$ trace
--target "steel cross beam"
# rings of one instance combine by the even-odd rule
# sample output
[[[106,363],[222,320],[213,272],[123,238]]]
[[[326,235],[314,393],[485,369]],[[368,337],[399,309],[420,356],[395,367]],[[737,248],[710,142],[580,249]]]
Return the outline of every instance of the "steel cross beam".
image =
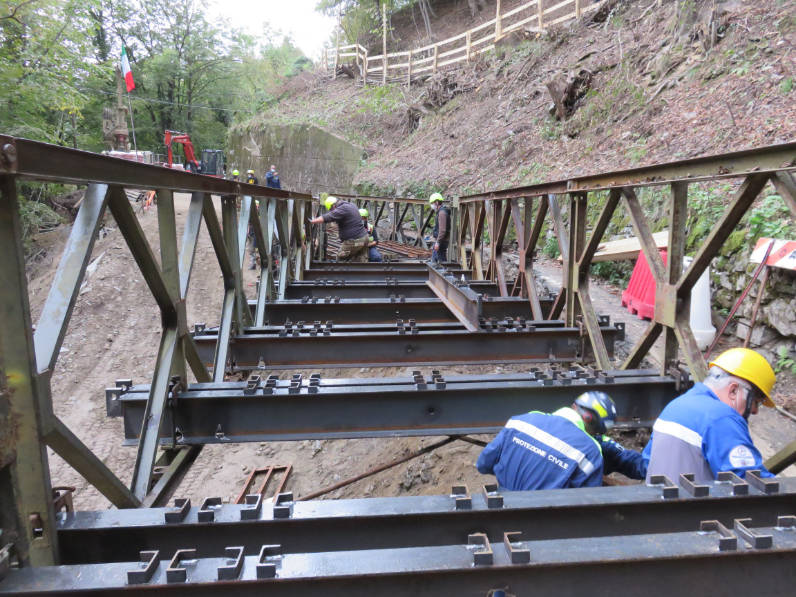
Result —
[[[449,435],[495,432],[514,414],[534,410],[549,412],[570,404],[581,392],[599,390],[609,393],[616,403],[620,417],[618,425],[625,428],[649,427],[666,404],[683,390],[679,380],[648,370],[599,372],[585,368],[540,370],[533,368],[528,373],[443,377],[435,371],[429,379],[417,372],[414,377],[346,379],[323,379],[318,373],[304,379],[299,373],[290,380],[252,376],[249,382],[226,382],[222,384],[191,384],[187,390],[177,393],[164,423],[161,438],[166,442],[176,435],[180,445],[255,441]],[[124,416],[125,443],[136,444],[144,413],[148,386],[142,385],[125,390],[113,389],[107,395],[108,414]]]
[[[285,287],[284,299],[301,299],[305,297],[316,297],[323,299],[327,297],[352,298],[390,298],[391,296],[409,298],[436,298],[435,294],[428,286],[425,280],[416,282],[408,281],[375,282],[358,281],[348,282],[331,280],[326,282],[312,281],[293,281]],[[496,284],[490,281],[470,281],[468,285],[477,293],[496,297],[500,296],[499,290]]]
[[[427,273],[425,269],[418,269],[413,267],[405,268],[398,265],[388,265],[381,268],[374,268],[348,269],[344,267],[334,269],[330,268],[304,270],[303,281],[361,281],[384,282],[391,280],[410,281],[417,281],[424,282],[427,278]],[[459,277],[463,276],[469,278],[471,272],[460,269],[451,269],[450,273]]]
[[[319,324],[301,329],[247,328],[230,339],[228,355],[233,370],[242,371],[256,369],[260,366],[267,368],[346,367],[473,363],[486,364],[589,361],[591,350],[579,327],[567,327],[558,322],[533,322],[506,327],[499,321],[497,330],[469,331],[465,329],[424,329],[420,326],[399,322],[392,331],[349,329],[338,325],[339,331]],[[214,330],[206,330],[193,338],[204,364],[211,366],[217,343]],[[624,323],[611,324],[604,319],[600,328],[610,355],[615,341],[624,339]],[[220,381],[216,368],[216,381]]]
[[[32,589],[49,594],[67,594],[78,591],[124,591],[128,594],[148,595],[154,590],[168,590],[170,594],[193,595],[221,594],[228,595],[266,594],[280,596],[321,593],[330,597],[358,595],[436,595],[559,594],[565,577],[566,588],[571,594],[618,595],[632,588],[652,597],[670,597],[674,585],[695,594],[726,594],[783,595],[791,593],[796,571],[790,564],[796,556],[796,534],[793,529],[793,516],[784,516],[773,526],[759,526],[747,517],[733,520],[732,530],[714,520],[701,521],[698,527],[687,531],[624,536],[538,539],[504,527],[499,539],[490,541],[488,535],[473,530],[455,544],[383,549],[362,549],[353,544],[350,550],[335,552],[284,553],[281,544],[262,544],[255,555],[246,555],[242,547],[227,547],[209,557],[199,557],[195,548],[182,549],[172,554],[145,550],[134,561],[14,570],[0,587],[0,593],[17,593]]]
[[[405,321],[414,320],[418,323],[440,322],[451,323],[458,320],[443,303],[436,299],[413,298],[405,299],[353,299],[320,300],[316,298],[310,300],[299,300],[277,301],[264,303],[261,325],[275,324],[282,325],[288,321],[297,322],[332,321],[336,324],[369,323],[393,323],[400,318]],[[528,300],[519,297],[495,298],[481,302],[481,316],[486,319],[533,318]],[[552,304],[552,299],[541,299],[542,320]],[[257,304],[250,300],[249,305],[253,311]]]
[[[493,542],[501,541],[503,529],[510,528],[536,540],[635,535],[651,533],[682,532],[699,527],[700,520],[714,519],[731,528],[735,518],[751,517],[759,525],[776,525],[778,517],[792,513],[796,492],[796,478],[784,478],[776,494],[767,494],[740,480],[735,484],[714,481],[704,486],[707,495],[695,498],[681,485],[676,498],[663,498],[661,486],[644,485],[497,493],[489,495],[481,488],[471,494],[463,487],[445,495],[306,501],[293,502],[287,517],[279,517],[278,506],[264,504],[252,517],[246,504],[225,504],[216,510],[210,523],[200,522],[200,507],[190,507],[176,515],[179,521],[165,521],[176,514],[176,508],[161,508],[75,512],[59,519],[57,527],[62,563],[71,564],[134,561],[140,550],[159,550],[167,555],[185,547],[196,548],[198,557],[211,557],[230,545],[242,545],[247,556],[257,553],[264,538],[281,545],[284,553],[396,548],[416,546],[435,546],[465,542],[468,532],[479,530]]]

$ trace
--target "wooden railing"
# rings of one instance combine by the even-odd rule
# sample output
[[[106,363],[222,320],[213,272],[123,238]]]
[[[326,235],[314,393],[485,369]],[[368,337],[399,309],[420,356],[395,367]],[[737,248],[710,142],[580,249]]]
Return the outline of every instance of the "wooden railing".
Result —
[[[340,46],[325,51],[322,65],[334,78],[341,64],[354,62],[360,78],[367,84],[406,83],[432,75],[440,70],[462,62],[469,62],[477,56],[493,49],[497,41],[514,31],[524,28],[533,31],[542,32],[549,27],[580,17],[597,9],[606,1],[592,2],[588,0],[533,0],[502,13],[500,0],[497,1],[495,18],[445,40],[406,51],[395,52],[370,56],[366,48],[358,44]]]

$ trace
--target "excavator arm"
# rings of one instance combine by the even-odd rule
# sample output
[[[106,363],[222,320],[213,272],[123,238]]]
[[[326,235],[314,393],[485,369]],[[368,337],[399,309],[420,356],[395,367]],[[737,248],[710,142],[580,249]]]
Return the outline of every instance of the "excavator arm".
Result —
[[[200,172],[201,166],[196,157],[192,142],[189,135],[175,131],[167,130],[165,133],[165,145],[167,149],[167,164],[170,169],[173,164],[173,154],[172,143],[182,144],[187,163],[193,168],[194,172]]]

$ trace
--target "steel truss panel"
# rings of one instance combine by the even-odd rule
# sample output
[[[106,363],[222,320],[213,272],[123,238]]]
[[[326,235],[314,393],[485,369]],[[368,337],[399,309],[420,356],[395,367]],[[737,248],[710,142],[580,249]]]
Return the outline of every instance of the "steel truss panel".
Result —
[[[437,298],[435,293],[428,287],[425,281],[419,282],[396,281],[392,282],[367,282],[359,281],[349,282],[329,281],[325,282],[313,281],[294,281],[289,283],[285,289],[285,299],[302,299],[306,297],[323,299],[336,297],[341,298],[388,298],[393,297],[416,298]],[[500,292],[496,284],[490,281],[471,281],[467,284],[472,290],[487,297],[500,297]]]
[[[310,265],[311,269],[341,270],[350,271],[375,270],[391,267],[398,267],[402,269],[413,269],[426,273],[427,262],[419,260],[392,260],[394,261],[374,262],[348,262],[326,261],[312,261]],[[445,268],[461,268],[458,262],[449,261],[442,264]]]
[[[532,362],[562,362],[589,361],[592,348],[579,327],[564,327],[561,321],[528,321],[524,325],[494,330],[470,331],[461,327],[433,328],[444,324],[405,325],[389,326],[392,331],[373,326],[334,326],[330,329],[320,324],[299,328],[246,328],[243,333],[231,338],[228,350],[228,361],[237,372],[259,368],[276,369],[318,367],[345,367],[461,364],[465,363],[492,364]],[[212,366],[216,347],[216,332],[209,330],[193,337],[200,357],[208,367]],[[603,320],[600,329],[609,354],[613,355],[613,342],[624,339],[624,324],[618,323],[612,325]]]
[[[627,370],[598,373],[582,369],[570,371],[534,371],[516,374],[442,377],[438,373],[427,379],[418,373],[415,378],[323,379],[317,373],[308,378],[297,375],[291,380],[275,380],[276,376],[258,381],[193,384],[174,401],[166,414],[162,433],[164,442],[176,435],[178,443],[193,444],[280,440],[447,435],[497,432],[511,415],[532,410],[551,411],[570,404],[581,392],[596,389],[609,393],[617,404],[620,428],[649,427],[666,404],[679,394],[677,380],[648,370]],[[109,393],[108,412],[112,415],[123,414],[126,443],[134,443],[140,431],[149,386],[139,385],[122,392],[116,391]]]
[[[365,323],[394,323],[397,319],[414,320],[419,323],[441,322],[452,323],[457,320],[447,307],[437,299],[348,299],[330,300],[316,299],[310,300],[298,300],[276,301],[266,303],[265,316],[268,322],[275,324],[282,325],[287,321],[299,322],[332,321],[336,324]],[[517,297],[506,297],[481,302],[482,315],[487,319],[532,318],[531,308],[528,299]],[[543,314],[547,314],[553,304],[553,299],[541,299],[540,303]],[[250,300],[249,305],[253,314],[256,307],[256,302]]]
[[[341,552],[283,553],[280,545],[264,544],[256,555],[245,555],[240,547],[229,547],[211,557],[198,557],[192,549],[172,553],[143,553],[135,561],[13,570],[0,587],[0,592],[10,594],[32,590],[46,594],[65,594],[78,591],[123,590],[129,594],[150,594],[154,590],[169,590],[169,594],[202,595],[217,593],[227,595],[249,594],[288,595],[322,594],[326,596],[377,595],[494,595],[496,591],[517,595],[589,594],[614,596],[628,593],[670,597],[674,587],[681,587],[691,594],[790,595],[796,576],[796,533],[791,526],[759,526],[741,531],[736,524],[735,533],[724,528],[627,536],[539,540],[504,529],[503,540],[490,542],[486,536],[476,532],[456,544],[371,550],[357,548]]]
[[[493,543],[501,540],[504,529],[513,529],[536,539],[566,539],[578,537],[619,536],[697,529],[701,520],[714,519],[731,528],[735,518],[751,517],[759,525],[775,525],[778,517],[790,514],[796,505],[796,478],[781,479],[778,493],[768,495],[745,483],[746,495],[733,495],[740,490],[725,482],[712,482],[705,497],[694,498],[681,488],[677,499],[663,499],[661,486],[640,485],[501,493],[502,505],[496,509],[483,491],[470,495],[469,508],[456,508],[457,495],[308,501],[291,503],[290,517],[274,517],[274,505],[263,505],[254,519],[244,519],[242,512],[248,505],[225,504],[216,509],[211,523],[200,522],[199,507],[188,508],[180,522],[165,522],[166,514],[178,512],[175,508],[158,508],[71,513],[57,521],[62,564],[77,564],[136,560],[139,550],[159,550],[166,555],[183,548],[195,548],[201,558],[221,553],[227,545],[241,545],[247,555],[256,554],[265,536],[269,542],[281,544],[284,553],[370,549],[444,545],[465,542],[469,532],[484,532]]]

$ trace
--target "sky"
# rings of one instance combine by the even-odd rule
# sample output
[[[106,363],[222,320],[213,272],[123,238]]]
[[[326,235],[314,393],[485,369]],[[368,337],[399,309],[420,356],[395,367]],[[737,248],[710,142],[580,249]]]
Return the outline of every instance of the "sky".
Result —
[[[209,0],[210,17],[222,16],[228,18],[233,26],[243,29],[249,33],[259,36],[263,30],[263,24],[267,22],[272,30],[279,30],[290,35],[296,45],[310,58],[314,60],[320,58],[324,42],[329,40],[335,25],[335,19],[314,11],[318,0]]]

